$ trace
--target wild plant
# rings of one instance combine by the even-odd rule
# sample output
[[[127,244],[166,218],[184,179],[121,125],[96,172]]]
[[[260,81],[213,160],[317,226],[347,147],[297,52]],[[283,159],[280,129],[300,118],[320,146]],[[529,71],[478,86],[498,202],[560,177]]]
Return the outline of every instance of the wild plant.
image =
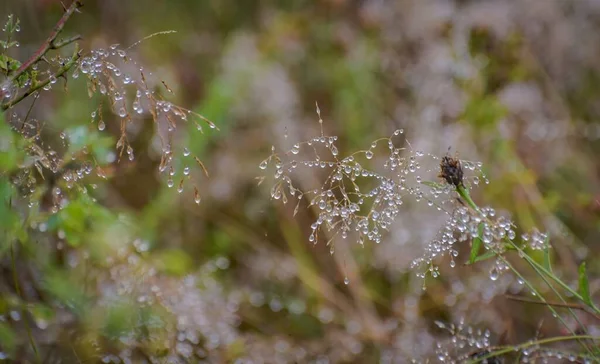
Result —
[[[89,345],[98,349],[92,356],[104,362],[135,360],[141,356],[166,356],[155,351],[163,345],[176,349],[168,353],[173,361],[194,356],[209,358],[215,354],[201,351],[198,340],[218,341],[207,346],[215,348],[233,339],[223,314],[212,329],[198,320],[213,307],[226,307],[223,303],[208,303],[211,299],[220,300],[219,287],[209,282],[210,271],[202,270],[176,282],[158,274],[156,269],[139,258],[148,250],[148,243],[122,235],[120,253],[83,240],[95,238],[85,232],[95,231],[97,236],[118,226],[121,221],[97,202],[92,192],[97,182],[109,178],[116,163],[132,163],[135,159],[134,140],[145,122],[150,121],[155,134],[153,147],[160,160],[158,171],[165,176],[166,185],[182,193],[188,184],[192,184],[194,204],[199,204],[201,197],[195,182],[197,171],[207,174],[204,164],[180,140],[177,131],[191,122],[200,133],[204,125],[216,130],[215,124],[197,113],[172,103],[165,96],[172,93],[168,85],[143,67],[129,55],[132,48],[152,37],[170,33],[171,31],[155,33],[128,47],[116,45],[86,51],[82,49],[79,35],[62,37],[68,20],[81,11],[85,1],[75,0],[68,6],[48,37],[23,63],[10,55],[19,45],[20,20],[15,16],[9,15],[2,29],[5,38],[0,41],[0,118],[2,160],[0,174],[4,238],[0,250],[3,258],[10,252],[10,259],[1,261],[2,266],[13,273],[2,282],[3,298],[10,297],[10,316],[16,324],[23,319],[23,325],[12,325],[0,314],[0,359],[61,361],[63,353],[53,354],[52,343],[49,350],[39,340],[48,328],[65,333],[89,316],[84,311],[89,310],[108,320],[124,313],[138,315],[116,323],[116,331],[107,330],[106,322],[93,324],[109,338],[122,341],[105,345],[99,340],[83,337],[72,342],[73,352]],[[46,93],[59,88],[72,93],[83,84],[85,93],[98,105],[80,123],[62,130],[49,120],[42,120],[44,112],[36,112],[36,103]],[[85,275],[68,277],[52,258],[54,254],[65,257],[67,271],[76,272],[84,265]],[[78,287],[95,284],[103,293],[93,298]],[[215,289],[202,303],[197,278],[207,290]],[[22,267],[29,266],[36,279],[21,278]],[[93,253],[94,249],[108,249],[102,263]],[[38,304],[46,310],[38,318],[34,309]],[[24,348],[21,337],[27,337],[29,349]],[[117,120],[118,126],[111,131],[112,120]],[[168,325],[166,321],[178,322],[175,328]],[[52,317],[55,312],[61,312],[62,318]],[[156,282],[151,286],[144,286],[147,281]],[[110,134],[117,135],[115,144]],[[128,249],[133,240],[135,249]],[[214,262],[207,270],[214,271]]]
[[[471,197],[470,191],[482,181],[489,183],[480,163],[460,159],[449,154],[439,157],[413,149],[400,129],[390,137],[377,140],[368,149],[355,152],[346,157],[341,156],[336,145],[337,137],[324,135],[320,110],[316,107],[322,134],[305,142],[295,144],[291,150],[278,154],[274,152],[258,166],[264,170],[271,164],[275,169],[271,191],[271,198],[285,202],[296,200],[295,215],[304,198],[317,216],[307,241],[316,245],[320,233],[327,236],[326,243],[334,255],[335,239],[355,239],[361,246],[367,241],[380,243],[384,232],[390,228],[406,200],[410,198],[441,210],[448,214],[448,220],[438,233],[438,237],[425,246],[423,255],[414,259],[411,267],[426,287],[426,277],[440,277],[439,259],[448,256],[450,267],[479,264],[492,260],[489,277],[492,282],[507,272],[523,287],[521,296],[506,296],[510,299],[545,305],[570,335],[534,340],[520,345],[494,346],[489,342],[490,334],[473,336],[473,328],[467,328],[468,336],[463,336],[464,322],[457,326],[437,322],[439,327],[451,332],[454,352],[438,347],[438,359],[442,362],[499,362],[500,357],[516,355],[525,362],[554,357],[591,362],[599,359],[599,354],[594,343],[600,338],[591,334],[573,310],[582,310],[595,317],[599,317],[600,311],[591,298],[585,263],[581,263],[577,289],[563,279],[552,269],[550,236],[536,229],[518,234],[519,228],[508,217],[499,215],[493,207],[479,207]],[[324,182],[315,188],[303,189],[296,187],[297,173],[312,173],[302,169],[323,170]],[[577,331],[557,312],[557,308],[566,308],[578,326]],[[515,258],[530,267],[537,281],[529,278],[514,263]],[[549,348],[543,345],[573,341],[579,344],[579,352],[568,346]],[[386,145],[387,152],[380,153],[376,149],[379,143]],[[470,252],[466,260],[458,255],[466,248]],[[545,298],[548,293],[558,298],[556,303]],[[425,168],[433,161],[438,162],[437,168]],[[432,179],[435,169],[439,172],[437,181]],[[532,295],[534,299],[525,298],[526,294]],[[542,253],[541,263],[537,251]]]
[[[193,123],[198,131],[203,132],[202,123],[212,129],[216,128],[215,124],[202,116],[167,100],[163,95],[173,93],[167,84],[146,70],[127,54],[130,50],[151,37],[171,33],[167,31],[155,33],[128,47],[122,47],[117,44],[88,51],[81,50],[79,35],[59,39],[66,22],[83,7],[84,1],[77,0],[68,7],[45,42],[23,63],[9,56],[6,52],[20,44],[15,38],[20,30],[19,19],[10,14],[3,29],[6,36],[0,56],[0,69],[4,74],[0,89],[1,110],[8,111],[8,122],[12,130],[26,145],[27,161],[21,164],[14,180],[22,189],[34,193],[37,177],[44,176],[45,170],[63,180],[63,186],[53,186],[52,211],[56,212],[67,203],[63,195],[84,177],[94,172],[101,178],[106,178],[106,166],[124,159],[133,161],[136,155],[129,139],[135,137],[146,117],[153,121],[157,141],[155,148],[160,157],[159,171],[166,175],[167,187],[176,186],[179,193],[183,192],[186,182],[191,181],[195,203],[200,203],[200,193],[192,177],[196,165],[206,174],[206,169],[200,159],[191,153],[189,148],[179,145],[176,133],[177,129],[188,123]],[[47,130],[45,123],[30,117],[36,101],[47,91],[63,83],[66,90],[69,78],[85,77],[89,97],[98,100],[98,107],[90,112],[90,121],[100,133],[106,130],[106,109],[119,120],[118,139],[115,146],[116,152],[105,152],[107,140],[99,136],[90,138],[84,131],[89,129],[82,125],[64,130],[56,131],[63,143],[62,150],[43,141],[40,135]],[[27,109],[17,110],[16,106],[28,98],[33,100]],[[61,51],[72,45],[71,55],[63,56]]]

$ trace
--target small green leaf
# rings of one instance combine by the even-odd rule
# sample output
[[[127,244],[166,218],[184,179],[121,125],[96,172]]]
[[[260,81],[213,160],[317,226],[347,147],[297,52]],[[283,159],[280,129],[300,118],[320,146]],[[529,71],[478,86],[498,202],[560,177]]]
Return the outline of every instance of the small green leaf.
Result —
[[[470,254],[469,263],[471,264],[475,262],[479,253],[482,244],[482,240],[479,238],[474,238],[472,244]]]
[[[471,264],[475,263],[480,250],[483,243],[482,239],[480,237],[483,233],[483,224],[480,224],[478,228],[478,237],[477,237],[473,239],[470,253],[469,264]]]
[[[584,261],[579,267],[579,288],[578,290],[584,302],[585,303],[590,306],[593,306],[590,295],[589,290],[589,284],[586,272],[586,264]]]
[[[496,257],[497,254],[493,251],[490,250],[476,257],[472,262],[470,261],[465,264],[465,265],[469,265],[482,261],[492,258]]]
[[[5,55],[0,55],[0,70],[2,70],[6,72],[8,72],[8,61],[9,57]],[[6,48],[6,42],[4,41],[0,41],[0,46],[3,46],[1,47]]]
[[[545,244],[545,248],[543,251],[543,265],[546,270],[550,272],[552,272],[551,258],[550,253],[550,246],[548,243],[548,239],[547,237],[544,243]]]

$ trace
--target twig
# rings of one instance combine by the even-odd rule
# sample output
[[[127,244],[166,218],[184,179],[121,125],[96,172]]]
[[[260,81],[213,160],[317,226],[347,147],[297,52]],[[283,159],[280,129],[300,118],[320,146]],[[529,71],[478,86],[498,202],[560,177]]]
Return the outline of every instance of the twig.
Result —
[[[34,105],[39,97],[39,94],[37,94],[34,98],[29,108],[21,126],[21,132],[23,132],[26,125],[26,124]]]
[[[7,102],[0,107],[1,110],[4,111],[20,102],[25,98],[52,82],[53,77],[55,79],[65,74],[76,62],[81,56],[78,45],[76,45],[75,50],[73,55],[69,61],[55,73],[47,79],[34,85],[28,90],[16,98]]]
[[[83,5],[82,0],[74,0],[72,4],[66,9],[64,14],[55,26],[52,32],[47,39],[30,58],[17,69],[14,74],[10,75],[13,82],[17,79],[36,63],[50,50],[60,48],[59,46],[63,46],[73,41],[66,42],[66,41],[55,42],[57,37],[63,29],[67,21],[76,10]]]
[[[82,38],[81,35],[77,35],[57,41],[56,41],[52,43],[51,49],[57,49],[61,48]]]
[[[531,299],[519,296],[507,294],[506,293],[505,297],[511,300],[535,304],[548,305],[558,307],[574,309],[581,310],[591,315],[600,321],[600,315],[593,312],[586,306],[581,305],[576,303],[570,303],[552,302],[548,301],[544,302]]]

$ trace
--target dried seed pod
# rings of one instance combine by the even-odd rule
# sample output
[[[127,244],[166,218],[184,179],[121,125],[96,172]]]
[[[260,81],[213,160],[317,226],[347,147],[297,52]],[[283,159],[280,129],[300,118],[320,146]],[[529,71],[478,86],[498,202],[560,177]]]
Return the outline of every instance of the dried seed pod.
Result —
[[[448,155],[447,155],[442,158],[440,165],[440,172],[439,177],[445,179],[446,182],[453,185],[457,187],[463,186],[463,176],[464,176],[461,164],[459,159]]]

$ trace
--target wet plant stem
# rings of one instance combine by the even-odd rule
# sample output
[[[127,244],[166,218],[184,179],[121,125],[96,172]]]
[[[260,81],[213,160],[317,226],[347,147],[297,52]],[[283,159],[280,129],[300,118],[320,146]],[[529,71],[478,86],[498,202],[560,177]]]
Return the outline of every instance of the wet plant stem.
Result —
[[[533,340],[520,345],[510,346],[495,349],[492,353],[480,357],[475,360],[468,361],[468,363],[475,363],[484,362],[488,359],[495,357],[524,349],[531,347],[565,341],[578,340],[592,340],[596,341],[600,340],[600,337],[596,336],[588,335],[574,335],[570,336],[560,336],[537,340]]]
[[[524,258],[558,297],[566,304],[567,303],[553,285],[552,286],[545,276],[549,277],[556,282],[568,292],[585,304],[584,305],[597,313],[600,312],[593,304],[591,307],[587,305],[582,296],[575,291],[551,272],[550,272],[524,252],[525,251],[507,237],[503,239],[508,247],[518,252],[519,256]],[[534,286],[521,275],[504,256],[497,254],[498,258],[502,260],[509,268],[514,273],[522,280],[535,296],[539,297],[542,304],[546,304],[549,309],[559,320],[566,327],[571,331],[572,335],[576,336],[575,334],[558,314],[553,306],[548,303],[541,293],[536,290]],[[470,208],[481,214],[481,209],[472,199],[467,188],[462,184],[457,186],[457,192]],[[570,312],[578,323],[583,326],[571,307],[566,307]],[[593,353],[590,348],[580,340],[576,339],[591,355]]]
[[[55,73],[44,81],[38,82],[32,85],[26,92],[15,98],[1,105],[0,109],[4,111],[20,102],[27,97],[35,93],[44,87],[49,84],[55,79],[62,76],[72,68],[81,56],[77,42],[75,48],[73,55],[70,60],[65,64]]]
[[[47,52],[52,49],[57,49],[73,41],[69,39],[56,42],[56,39],[63,29],[66,23],[75,11],[83,5],[82,0],[74,0],[72,4],[67,8],[62,16],[55,26],[53,30],[46,40],[31,57],[16,70],[14,74],[10,75],[13,81],[17,79],[31,67],[42,59]]]
[[[512,249],[517,251],[534,269],[549,277],[574,297],[585,304],[585,301],[582,296],[554,274],[546,269],[545,267],[537,262],[527,254],[516,244],[511,240],[505,237],[504,240]],[[456,189],[459,194],[471,208],[478,212],[480,212],[479,208],[472,199],[467,189],[461,185]],[[594,305],[586,305],[586,307],[590,307],[596,314],[600,314],[600,309]]]

